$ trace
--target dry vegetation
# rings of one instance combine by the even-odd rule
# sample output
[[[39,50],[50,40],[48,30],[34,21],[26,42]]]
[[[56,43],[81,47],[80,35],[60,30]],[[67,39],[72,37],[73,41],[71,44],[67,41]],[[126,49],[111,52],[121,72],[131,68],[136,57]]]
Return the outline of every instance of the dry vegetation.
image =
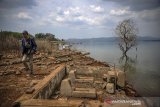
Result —
[[[16,56],[20,56],[21,54],[21,39],[15,37],[11,35],[0,35],[0,54],[4,55],[5,56],[12,54],[12,55]],[[37,47],[37,51],[41,52],[45,52],[50,54],[51,52],[52,54],[52,49],[54,48],[53,44],[48,40],[44,39],[36,39]]]
[[[11,35],[0,35],[0,53],[4,55],[10,54],[10,53],[18,55],[20,54],[20,48],[21,50],[20,45],[20,40],[16,38]]]
[[[36,40],[37,46],[37,51],[51,53],[53,48],[53,47],[51,42],[45,39],[38,39]]]

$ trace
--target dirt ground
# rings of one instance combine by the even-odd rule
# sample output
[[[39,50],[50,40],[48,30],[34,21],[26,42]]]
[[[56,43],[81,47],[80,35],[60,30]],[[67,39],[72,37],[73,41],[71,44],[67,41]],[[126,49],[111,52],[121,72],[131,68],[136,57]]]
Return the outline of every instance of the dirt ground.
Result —
[[[99,66],[109,66],[105,63],[103,63],[95,60],[91,58],[85,53],[77,52],[69,50],[63,50],[59,51],[54,51],[53,54],[49,55],[46,54],[48,53],[38,53],[35,55],[34,56],[34,64],[33,62],[34,69],[34,73],[33,75],[29,75],[29,72],[25,70],[25,69],[22,63],[21,62],[21,57],[16,57],[13,55],[3,56],[1,60],[0,61],[0,107],[11,107],[13,102],[25,92],[30,86],[33,80],[40,80],[44,78],[46,76],[50,74],[50,72],[54,70],[57,65],[58,64],[62,63],[66,63],[66,65],[72,67],[74,64],[84,66],[82,65]]]

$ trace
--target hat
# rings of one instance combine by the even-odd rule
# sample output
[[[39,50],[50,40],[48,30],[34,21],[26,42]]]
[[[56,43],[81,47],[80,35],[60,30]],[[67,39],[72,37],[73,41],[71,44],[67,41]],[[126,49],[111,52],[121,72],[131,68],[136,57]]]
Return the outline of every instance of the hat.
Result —
[[[27,34],[28,36],[28,31],[25,30],[21,33],[23,34]]]

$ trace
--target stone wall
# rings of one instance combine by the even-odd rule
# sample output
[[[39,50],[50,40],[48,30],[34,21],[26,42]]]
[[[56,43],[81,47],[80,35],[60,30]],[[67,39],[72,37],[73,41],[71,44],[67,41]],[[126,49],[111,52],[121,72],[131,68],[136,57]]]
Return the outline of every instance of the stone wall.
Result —
[[[26,102],[32,99],[37,99],[38,102],[38,99],[48,99],[56,89],[60,85],[62,80],[66,74],[66,68],[65,64],[60,64],[62,65],[59,65],[56,69],[51,72],[51,74],[46,77],[42,80],[37,83],[39,84],[37,84],[33,87],[32,88],[33,92],[31,92],[27,93],[27,91],[19,98],[13,103],[13,107],[24,107],[25,103]]]
[[[65,67],[63,68],[58,72],[57,71],[56,75],[53,76],[50,80],[46,81],[46,85],[40,90],[39,91],[33,98],[36,99],[48,99],[52,94],[53,92],[54,94],[55,89],[60,86],[61,82],[63,78],[66,74],[66,70]]]

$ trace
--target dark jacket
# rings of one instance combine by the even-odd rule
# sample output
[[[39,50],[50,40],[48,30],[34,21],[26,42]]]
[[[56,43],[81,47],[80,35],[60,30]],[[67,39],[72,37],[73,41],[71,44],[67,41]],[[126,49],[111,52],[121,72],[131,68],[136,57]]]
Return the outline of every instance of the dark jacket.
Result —
[[[22,54],[31,54],[32,51],[36,52],[36,50],[37,46],[35,41],[34,38],[27,38],[29,39],[22,38]]]

